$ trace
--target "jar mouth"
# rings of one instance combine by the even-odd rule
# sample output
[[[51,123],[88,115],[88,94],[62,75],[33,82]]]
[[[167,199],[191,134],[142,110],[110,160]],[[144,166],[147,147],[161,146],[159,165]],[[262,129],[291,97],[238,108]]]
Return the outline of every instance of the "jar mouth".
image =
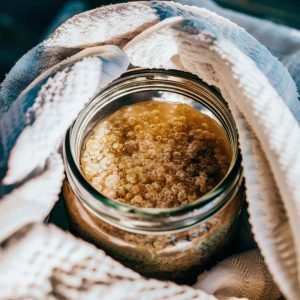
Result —
[[[103,208],[131,215],[132,214],[151,217],[178,216],[197,209],[201,209],[201,216],[210,216],[229,199],[235,186],[241,183],[241,159],[238,147],[238,137],[233,118],[227,105],[217,89],[206,84],[196,76],[182,71],[157,69],[135,69],[127,72],[104,89],[91,101],[81,113],[66,134],[64,146],[64,157],[67,175],[76,183],[72,188],[80,194],[85,205],[94,211],[104,213]],[[143,97],[153,95],[151,100],[158,101],[163,97],[167,96],[167,102],[173,101],[178,103],[178,99],[195,104],[197,108],[217,121],[223,128],[231,145],[232,157],[230,165],[226,174],[220,182],[210,191],[191,203],[172,208],[143,208],[131,206],[105,197],[91,185],[82,173],[79,160],[83,142],[87,134],[93,127],[95,123],[123,106],[132,104],[141,101],[139,97],[145,101]],[[84,191],[75,188],[77,184],[82,185]]]

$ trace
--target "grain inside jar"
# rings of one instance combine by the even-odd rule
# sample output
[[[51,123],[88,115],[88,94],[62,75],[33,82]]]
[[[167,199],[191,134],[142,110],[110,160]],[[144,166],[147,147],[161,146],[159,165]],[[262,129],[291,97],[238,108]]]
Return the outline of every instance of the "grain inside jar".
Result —
[[[214,188],[227,173],[232,155],[228,139],[224,131],[215,120],[186,104],[156,101],[145,101],[122,108],[98,123],[86,137],[80,158],[81,168],[87,180],[100,192],[108,198],[137,207],[154,208],[170,208],[184,205],[194,201]]]

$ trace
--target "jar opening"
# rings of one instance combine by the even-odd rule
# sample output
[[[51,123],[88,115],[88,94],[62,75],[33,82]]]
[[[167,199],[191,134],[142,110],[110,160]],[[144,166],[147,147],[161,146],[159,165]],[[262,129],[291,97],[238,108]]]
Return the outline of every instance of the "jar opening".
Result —
[[[67,174],[75,181],[72,188],[80,194],[86,205],[93,210],[100,211],[103,215],[103,206],[110,210],[110,218],[112,210],[127,214],[143,215],[145,217],[179,216],[197,209],[197,216],[200,212],[202,217],[210,215],[226,202],[230,197],[235,186],[240,184],[241,180],[240,155],[238,149],[238,139],[234,121],[225,101],[216,89],[207,85],[196,76],[180,71],[170,70],[140,69],[127,72],[100,92],[87,106],[81,113],[66,135],[64,150]],[[146,99],[153,101],[164,101],[186,103],[214,119],[224,130],[230,143],[232,152],[232,159],[227,173],[219,183],[211,190],[193,202],[185,205],[173,208],[140,208],[121,203],[103,196],[86,179],[81,170],[79,159],[84,139],[97,122],[124,106],[140,102]],[[78,188],[79,184],[83,189]]]

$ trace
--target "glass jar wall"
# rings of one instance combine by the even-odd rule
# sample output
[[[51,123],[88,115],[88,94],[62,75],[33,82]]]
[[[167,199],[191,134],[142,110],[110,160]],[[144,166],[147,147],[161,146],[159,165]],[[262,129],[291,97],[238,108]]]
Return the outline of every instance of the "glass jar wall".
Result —
[[[234,122],[226,103],[216,89],[210,87],[194,76],[187,73],[177,71],[155,70],[140,69],[129,71],[101,92],[82,112],[66,136],[64,148],[64,157],[67,175],[63,190],[71,228],[76,234],[102,248],[110,255],[137,271],[148,276],[169,279],[183,278],[193,269],[199,270],[221,251],[229,242],[244,198],[244,194],[237,135]],[[171,208],[146,208],[130,206],[108,198],[103,195],[90,184],[82,172],[80,165],[80,157],[85,138],[96,124],[122,107],[144,101],[160,101],[182,103],[189,105],[212,118],[222,127],[229,141],[232,153],[232,159],[227,173],[217,186],[194,202],[182,206]]]

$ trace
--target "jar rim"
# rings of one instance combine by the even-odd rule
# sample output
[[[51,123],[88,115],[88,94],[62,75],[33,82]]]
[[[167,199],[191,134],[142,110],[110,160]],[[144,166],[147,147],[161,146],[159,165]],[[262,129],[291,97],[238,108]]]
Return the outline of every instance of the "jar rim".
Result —
[[[88,107],[102,95],[113,89],[127,80],[142,77],[168,76],[182,78],[196,87],[204,89],[219,100],[228,115],[227,117],[231,123],[233,138],[235,142],[231,162],[228,171],[221,181],[211,190],[196,200],[188,204],[171,208],[142,208],[132,206],[112,200],[104,196],[92,186],[84,176],[74,158],[74,153],[72,150],[71,139],[76,122],[78,117],[71,128],[67,132],[64,144],[64,158],[68,177],[72,177],[76,182],[82,186],[87,194],[91,196],[93,201],[86,201],[85,197],[81,197],[85,205],[93,211],[99,212],[99,209],[105,207],[110,210],[128,215],[136,215],[150,218],[157,217],[163,218],[172,216],[179,217],[194,210],[202,210],[202,217],[207,217],[215,212],[218,208],[226,203],[228,200],[221,196],[228,187],[240,184],[242,176],[241,163],[241,156],[238,150],[238,137],[234,121],[226,102],[222,97],[219,91],[214,87],[208,85],[195,75],[181,71],[175,70],[153,69],[134,69],[126,72],[118,79],[114,81],[97,94],[82,112],[78,115],[81,116]]]

